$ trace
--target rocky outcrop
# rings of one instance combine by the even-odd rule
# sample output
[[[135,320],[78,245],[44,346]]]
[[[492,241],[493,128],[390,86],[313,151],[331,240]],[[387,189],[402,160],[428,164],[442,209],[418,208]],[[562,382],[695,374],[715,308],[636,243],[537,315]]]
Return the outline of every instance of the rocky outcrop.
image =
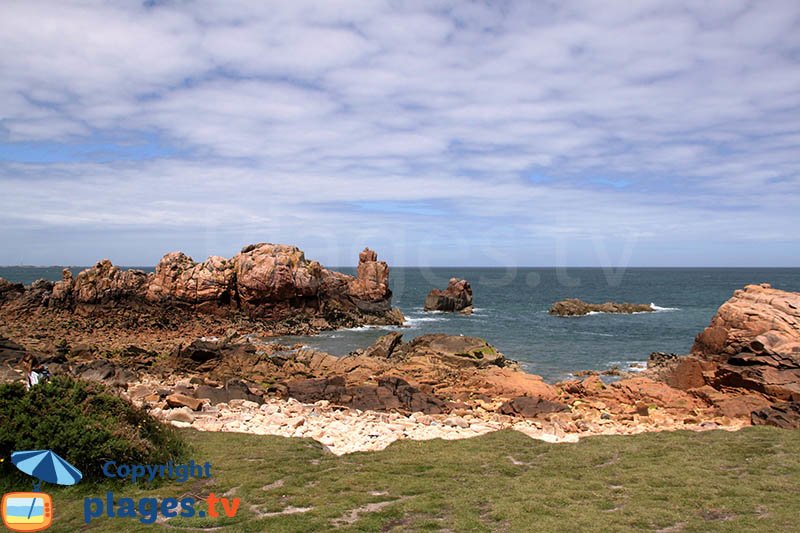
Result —
[[[66,301],[66,304],[72,303],[79,308],[83,306],[100,306],[110,309],[121,303],[141,301],[145,294],[150,276],[140,270],[123,270],[113,265],[108,259],[104,259],[94,266],[79,273],[76,277],[70,291],[69,286],[72,280],[71,274],[65,274],[63,279],[60,283],[65,285],[63,292],[72,294],[72,302]]]
[[[382,378],[374,385],[348,385],[344,377],[339,376],[334,378],[311,379],[291,381],[287,384],[289,396],[303,403],[312,403],[322,400],[328,401],[336,405],[344,405],[354,409],[383,411],[420,412],[430,414],[438,414],[446,411],[446,406],[444,401],[411,385],[403,379],[394,377]]]
[[[300,347],[287,347],[274,344],[256,345],[241,337],[233,339],[198,339],[187,345],[176,348],[167,364],[172,371],[201,375],[205,378],[220,381],[237,377],[245,377],[252,382],[273,384],[270,390],[306,401],[326,400],[357,408],[409,409],[426,405],[426,412],[441,412],[443,403],[478,396],[509,399],[519,396],[534,396],[553,401],[557,395],[556,390],[537,376],[520,371],[518,366],[482,339],[440,334],[423,335],[403,344],[401,334],[393,332],[379,339],[370,347],[345,357],[335,357],[326,353]],[[400,399],[390,399],[387,389]]]
[[[705,383],[717,389],[743,389],[760,393],[772,399],[800,401],[800,294],[775,289],[767,284],[749,286],[735,292],[732,298],[721,306],[707,328],[697,336],[691,356],[682,359],[672,368],[671,376],[676,386],[690,388]]]
[[[158,264],[153,276],[149,281],[145,296],[147,301],[156,303],[183,302],[191,304],[207,304],[230,305],[234,289],[234,263],[219,256],[213,256],[201,263],[197,263],[181,252],[173,252],[164,256]]]
[[[374,309],[376,304],[386,301],[391,298],[391,292],[388,285],[389,269],[387,263],[377,260],[377,253],[366,247],[359,255],[359,260],[356,279],[348,280],[348,290],[350,297],[362,307],[366,306],[369,309]]]
[[[447,289],[443,290],[434,288],[428,294],[425,301],[424,308],[427,311],[461,312],[467,314],[472,313],[473,299],[473,293],[470,285],[466,280],[454,278],[450,278]]]
[[[295,246],[261,243],[247,246],[231,259],[213,256],[200,263],[179,251],[165,255],[151,274],[136,270],[122,270],[106,259],[74,276],[65,268],[62,280],[54,284],[41,280],[26,288],[0,279],[0,315],[13,316],[16,321],[49,310],[67,311],[79,316],[102,317],[103,321],[142,328],[142,321],[172,327],[181,322],[192,322],[201,314],[213,315],[234,325],[246,320],[270,325],[276,333],[307,333],[319,330],[368,324],[403,324],[403,315],[391,306],[391,291],[388,285],[389,269],[385,262],[378,261],[375,251],[366,249],[360,254],[356,277],[325,269],[320,263],[306,259],[304,253]]]
[[[0,278],[0,304],[7,300],[15,299],[25,292],[25,288],[22,284],[9,282],[10,281]]]
[[[800,402],[788,402],[771,406],[752,412],[751,417],[751,421],[753,425],[766,425],[778,427],[786,429],[800,429]]]
[[[599,304],[594,304],[585,302],[579,299],[567,299],[554,303],[549,310],[549,314],[559,316],[583,316],[592,313],[605,313],[626,314],[652,312],[655,310],[650,304],[641,304],[627,303],[607,302]]]

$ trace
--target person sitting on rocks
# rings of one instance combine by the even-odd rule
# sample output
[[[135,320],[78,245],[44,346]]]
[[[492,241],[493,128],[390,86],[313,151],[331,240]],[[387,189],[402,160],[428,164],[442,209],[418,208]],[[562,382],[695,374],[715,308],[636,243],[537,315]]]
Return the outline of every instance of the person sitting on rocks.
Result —
[[[23,370],[26,377],[26,390],[30,390],[33,386],[46,381],[50,378],[50,373],[46,365],[41,364],[35,356],[30,355],[26,355],[22,361]]]

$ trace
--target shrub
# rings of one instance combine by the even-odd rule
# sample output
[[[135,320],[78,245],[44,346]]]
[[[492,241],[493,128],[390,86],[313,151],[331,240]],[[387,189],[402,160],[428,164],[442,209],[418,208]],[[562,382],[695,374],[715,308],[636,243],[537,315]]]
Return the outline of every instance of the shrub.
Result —
[[[47,382],[34,386],[28,393],[20,383],[0,384],[0,460],[0,478],[12,475],[16,470],[10,460],[10,452],[19,450],[50,449],[78,468],[88,480],[103,478],[101,467],[105,461],[112,460],[123,463],[160,464],[171,460],[179,461],[189,453],[187,447],[175,431],[98,383],[79,380],[66,376],[57,376]]]

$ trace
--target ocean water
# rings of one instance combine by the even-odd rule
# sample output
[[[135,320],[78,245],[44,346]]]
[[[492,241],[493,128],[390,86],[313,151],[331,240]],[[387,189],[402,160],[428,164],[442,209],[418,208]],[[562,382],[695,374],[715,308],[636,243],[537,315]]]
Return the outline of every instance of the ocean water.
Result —
[[[525,369],[552,381],[568,378],[573,370],[601,370],[616,366],[633,370],[644,363],[652,351],[688,353],[695,337],[710,321],[717,309],[737,289],[747,284],[767,282],[780,289],[800,292],[800,269],[769,268],[630,268],[623,270],[592,268],[454,268],[391,268],[390,281],[394,295],[392,304],[401,309],[407,318],[405,327],[368,327],[327,332],[311,337],[284,337],[284,341],[299,342],[339,355],[367,346],[389,330],[402,331],[406,340],[425,333],[460,334],[484,338],[510,358],[520,361]],[[630,315],[597,314],[583,317],[553,317],[546,312],[553,302],[574,296],[590,302],[619,301],[654,304],[658,312]],[[473,286],[475,313],[471,315],[423,312],[425,295],[433,287],[445,288],[450,277],[466,278]],[[61,267],[0,267],[0,277],[27,284],[37,278],[60,279]],[[337,268],[353,275],[353,268]]]

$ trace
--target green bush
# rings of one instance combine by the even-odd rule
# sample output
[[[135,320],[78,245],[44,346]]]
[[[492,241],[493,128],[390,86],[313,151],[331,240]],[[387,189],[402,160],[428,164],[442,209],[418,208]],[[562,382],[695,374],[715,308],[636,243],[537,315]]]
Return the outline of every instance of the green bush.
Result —
[[[78,468],[87,480],[98,480],[103,477],[101,468],[104,461],[113,460],[120,464],[161,464],[171,460],[180,461],[188,455],[188,448],[175,431],[120,397],[110,392],[102,384],[74,379],[66,376],[58,376],[45,383],[35,386],[28,393],[20,383],[0,384],[0,477],[10,476],[17,472],[10,459],[11,452],[21,450],[50,449]]]

